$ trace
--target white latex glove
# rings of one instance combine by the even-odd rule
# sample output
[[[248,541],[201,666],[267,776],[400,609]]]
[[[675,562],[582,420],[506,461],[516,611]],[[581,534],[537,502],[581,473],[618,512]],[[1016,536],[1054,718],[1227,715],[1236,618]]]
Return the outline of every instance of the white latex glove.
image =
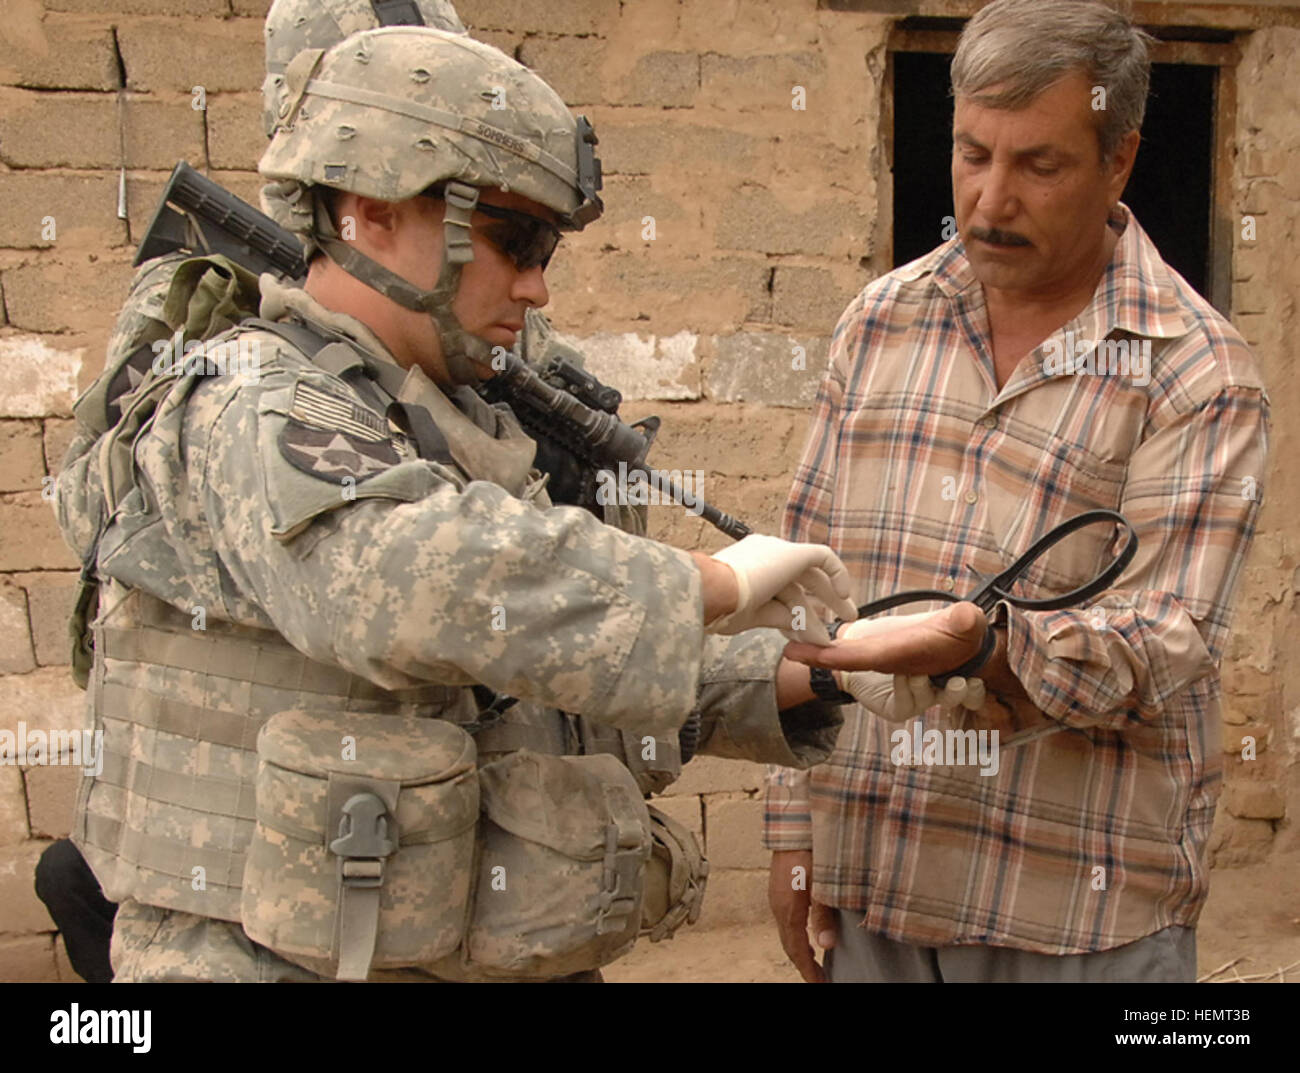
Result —
[[[848,622],[856,618],[856,607],[849,599],[850,581],[847,569],[831,549],[825,545],[796,543],[754,533],[711,556],[733,569],[739,590],[736,610],[705,625],[708,633],[733,634],[760,627],[778,628],[788,639],[823,645],[831,641],[823,620],[837,617]],[[794,628],[801,618],[803,628]]]
[[[935,689],[928,676],[890,675],[873,671],[839,672],[838,677],[843,690],[851,694],[866,708],[887,721],[903,721],[920,715],[936,704],[949,711],[961,707],[976,711],[984,705],[985,689],[982,679],[953,677],[942,691]],[[939,612],[868,619],[849,623],[838,631],[837,638],[852,640],[883,633],[915,624]]]
[[[853,695],[856,700],[873,713],[890,722],[901,722],[921,715],[936,703],[948,711],[961,707],[974,711],[982,707],[985,700],[985,688],[982,679],[955,677],[949,680],[944,690],[937,691],[927,676],[890,675],[869,671],[838,673],[842,690]]]

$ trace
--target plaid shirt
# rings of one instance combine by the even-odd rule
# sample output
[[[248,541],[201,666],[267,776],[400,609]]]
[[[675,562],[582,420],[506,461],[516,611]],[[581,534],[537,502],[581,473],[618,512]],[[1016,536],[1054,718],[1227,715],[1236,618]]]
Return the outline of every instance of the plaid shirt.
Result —
[[[1194,926],[1209,888],[1205,852],[1222,777],[1219,676],[1233,596],[1255,523],[1267,454],[1268,399],[1250,352],[1239,334],[1169,266],[1123,206],[1111,225],[1122,234],[1089,307],[1023,359],[998,390],[982,291],[958,237],[868,285],[841,317],[784,520],[785,537],[831,545],[850,569],[859,603],[913,587],[963,593],[976,587],[967,565],[987,575],[1000,571],[1048,529],[1085,509],[1119,509],[1138,531],[1141,548],[1121,578],[1089,608],[1027,613],[1006,605],[1009,664],[1030,696],[1035,720],[1057,720],[1065,728],[1001,750],[996,776],[969,765],[894,765],[893,725],[853,707],[830,760],[808,772],[770,771],[763,840],[768,849],[814,849],[814,898],[865,915],[864,926],[891,939],[922,945],[991,944],[1057,955],[1110,949],[1174,924]],[[1070,536],[1023,576],[1017,595],[1043,598],[1086,584],[1113,556],[1119,533],[1099,524]],[[1126,339],[1135,355],[1128,365],[1088,341]],[[1118,373],[1091,376],[1089,360],[1116,363]],[[950,725],[932,708],[924,729]],[[1149,383],[1140,360],[1150,340]]]

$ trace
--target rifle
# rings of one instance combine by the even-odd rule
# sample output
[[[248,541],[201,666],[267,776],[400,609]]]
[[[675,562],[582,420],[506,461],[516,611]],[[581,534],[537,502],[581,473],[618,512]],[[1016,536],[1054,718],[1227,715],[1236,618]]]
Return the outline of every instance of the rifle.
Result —
[[[694,511],[737,541],[752,532],[749,526],[685,491],[668,473],[650,468],[645,460],[659,426],[659,418],[650,416],[630,426],[616,416],[622,396],[570,361],[552,358],[541,375],[515,354],[497,352],[498,375],[479,389],[488,402],[507,401],[529,435],[539,442],[538,464],[562,485],[568,499],[597,513],[590,494],[595,480],[591,470],[618,470],[663,488],[676,503]],[[174,168],[136,255],[134,265],[174,252],[222,254],[259,275],[264,272],[300,281],[308,271],[300,243],[290,231],[182,161]]]

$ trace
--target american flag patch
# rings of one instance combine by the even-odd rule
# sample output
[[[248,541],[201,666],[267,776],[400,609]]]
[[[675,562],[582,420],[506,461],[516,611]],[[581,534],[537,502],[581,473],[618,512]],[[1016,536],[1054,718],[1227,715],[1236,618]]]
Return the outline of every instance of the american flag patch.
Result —
[[[339,431],[359,440],[374,442],[389,440],[390,435],[386,420],[353,401],[300,381],[295,388],[290,418],[301,424],[322,430]]]

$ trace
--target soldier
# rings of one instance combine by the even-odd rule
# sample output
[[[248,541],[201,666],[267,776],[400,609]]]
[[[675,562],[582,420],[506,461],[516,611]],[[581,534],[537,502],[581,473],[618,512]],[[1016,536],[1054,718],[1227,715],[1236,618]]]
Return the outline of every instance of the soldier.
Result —
[[[653,746],[698,711],[704,747],[717,754],[804,766],[827,756],[840,722],[833,706],[813,699],[807,668],[781,660],[782,635],[756,626],[789,626],[794,606],[851,617],[839,562],[824,548],[750,537],[710,559],[623,533],[574,508],[550,507],[527,440],[507,411],[486,405],[467,385],[491,373],[492,348],[513,345],[525,310],[547,300],[542,271],[564,227],[581,227],[599,214],[591,138],[544,82],[491,47],[431,29],[388,28],[299,56],[286,71],[287,114],[261,165],[314,258],[302,290],[262,277],[262,316],[216,341],[256,353],[256,369],[212,377],[184,362],[156,363],[122,403],[112,429],[64,467],[56,504],[65,534],[106,585],[95,630],[91,712],[104,737],[104,769],[80,793],[74,835],[118,909],[112,957],[119,979],[588,978],[646,931],[681,920],[699,895],[691,848],[649,815],[636,782],[611,756],[559,756],[504,740],[480,749],[474,740],[498,722],[500,695],[518,696],[628,730]],[[972,607],[961,608],[877,643],[863,669],[942,671],[978,649],[984,624]],[[206,314],[219,319],[222,281],[209,279],[211,301]],[[503,86],[508,108],[491,108]]]

